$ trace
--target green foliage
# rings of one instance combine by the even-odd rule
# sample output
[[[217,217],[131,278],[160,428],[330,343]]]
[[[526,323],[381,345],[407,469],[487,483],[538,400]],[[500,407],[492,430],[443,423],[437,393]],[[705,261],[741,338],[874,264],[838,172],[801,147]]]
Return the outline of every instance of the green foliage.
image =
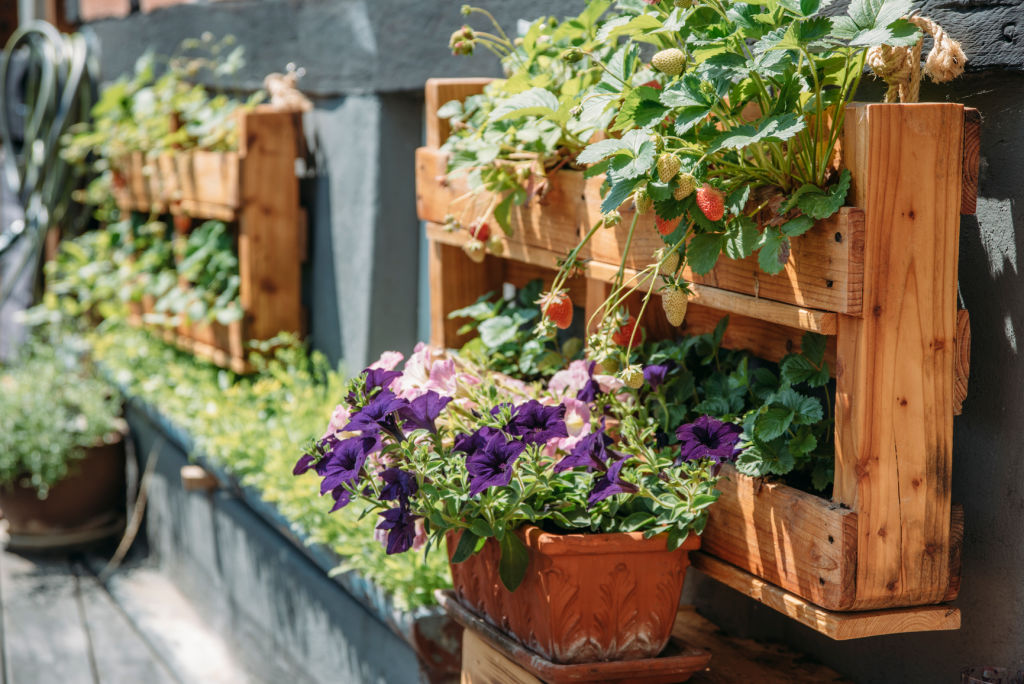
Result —
[[[433,590],[450,586],[446,560],[435,553],[426,561],[414,553],[388,557],[373,535],[375,516],[360,517],[354,507],[329,515],[329,503],[317,496],[317,487],[311,480],[291,475],[296,458],[296,444],[321,431],[338,398],[343,395],[344,379],[319,353],[308,353],[292,339],[285,337],[267,342],[265,356],[255,360],[260,370],[253,376],[240,376],[198,361],[139,331],[111,326],[91,340],[94,352],[107,374],[130,395],[151,405],[194,438],[196,450],[240,480],[243,485],[254,487],[288,519],[294,531],[310,543],[323,544],[345,559],[336,572],[355,570],[390,593],[402,610],[434,603]]]
[[[9,366],[0,367],[0,485],[10,487],[16,484],[35,489],[40,498],[45,498],[50,488],[64,478],[84,455],[85,448],[116,439],[121,430],[120,399],[108,384],[97,377],[86,358],[70,344],[65,332],[65,339],[35,339],[26,344],[20,356]]]
[[[460,335],[475,331],[476,335],[459,350],[461,356],[485,368],[531,381],[549,377],[575,359],[581,357],[583,344],[579,338],[569,337],[563,340],[536,337],[531,330],[540,314],[535,303],[542,289],[542,280],[530,281],[513,299],[496,298],[490,293],[483,295],[472,305],[449,313],[449,318],[469,318],[468,322],[458,329]]]

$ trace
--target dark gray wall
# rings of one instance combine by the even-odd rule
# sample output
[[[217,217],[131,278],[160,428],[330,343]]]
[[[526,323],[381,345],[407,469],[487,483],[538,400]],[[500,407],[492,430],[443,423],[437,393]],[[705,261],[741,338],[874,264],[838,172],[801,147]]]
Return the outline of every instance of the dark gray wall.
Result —
[[[121,73],[146,46],[169,52],[182,38],[206,31],[235,33],[249,49],[250,67],[235,85],[243,89],[257,84],[260,76],[293,60],[309,69],[302,86],[318,94],[316,111],[307,118],[307,133],[317,152],[319,176],[305,183],[304,194],[311,218],[311,256],[305,280],[313,344],[355,370],[385,348],[407,349],[426,333],[423,325],[422,258],[412,182],[413,150],[421,141],[422,84],[431,75],[496,74],[496,62],[490,58],[451,58],[445,46],[448,33],[460,24],[460,0],[305,0],[253,0],[181,7],[90,25],[104,48],[104,74]],[[962,594],[963,628],[960,632],[898,636],[843,643],[831,642],[694,573],[687,593],[726,627],[762,638],[789,641],[862,682],[953,682],[962,667],[986,664],[1024,669],[1024,462],[1020,450],[1024,411],[1018,345],[1024,343],[1021,277],[1017,259],[1024,247],[1014,228],[1024,213],[1024,173],[1019,162],[1024,154],[1024,76],[1016,72],[1024,62],[1024,7],[1019,0],[929,2],[921,7],[963,42],[975,72],[945,87],[925,87],[922,99],[956,101],[979,108],[983,114],[981,195],[977,217],[964,218],[961,243],[961,286],[972,320],[973,337],[970,394],[955,425],[954,500],[964,505],[966,518]],[[493,0],[483,3],[508,24],[514,17],[569,13],[583,6],[581,0]],[[879,90],[871,84],[865,89],[877,99]]]

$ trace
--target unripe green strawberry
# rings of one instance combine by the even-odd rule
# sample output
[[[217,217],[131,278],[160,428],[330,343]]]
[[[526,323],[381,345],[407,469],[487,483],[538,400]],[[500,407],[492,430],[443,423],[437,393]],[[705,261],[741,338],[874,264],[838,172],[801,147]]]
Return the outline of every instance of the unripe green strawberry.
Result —
[[[670,276],[674,275],[679,265],[680,258],[678,252],[674,251],[667,253],[668,249],[666,246],[655,251],[654,256],[655,263],[659,264],[658,271],[661,276]]]
[[[681,166],[680,158],[670,153],[662,153],[657,160],[657,169],[661,182],[666,183],[670,181],[679,173]]]
[[[653,208],[653,201],[646,189],[641,189],[636,192],[634,196],[634,201],[636,208],[637,214],[644,214],[650,212]]]
[[[620,379],[629,387],[633,389],[640,389],[644,383],[644,377],[642,369],[637,365],[633,364],[626,367],[620,374]]]
[[[689,9],[693,5],[693,0],[674,0],[674,7],[682,9]]]
[[[474,238],[471,238],[463,244],[462,249],[473,262],[478,263],[482,263],[486,256],[486,247],[483,242]]]
[[[613,375],[619,372],[619,362],[614,356],[607,356],[599,362],[598,367],[605,375]]]
[[[685,54],[680,50],[676,48],[672,48],[660,51],[653,56],[651,63],[654,68],[661,72],[671,76],[679,75],[683,71],[686,61]]]
[[[696,180],[692,174],[684,173],[679,176],[677,186],[673,191],[673,195],[676,200],[682,200],[691,195],[696,190]]]
[[[492,235],[486,242],[487,249],[493,254],[500,256],[504,253],[504,243],[499,235]]]
[[[712,221],[717,221],[721,220],[724,214],[724,198],[722,193],[709,184],[705,183],[701,188],[697,190],[696,203],[706,217]]]
[[[672,326],[678,326],[682,324],[684,320],[688,304],[687,293],[683,288],[677,285],[670,285],[662,291],[662,305],[668,321]]]

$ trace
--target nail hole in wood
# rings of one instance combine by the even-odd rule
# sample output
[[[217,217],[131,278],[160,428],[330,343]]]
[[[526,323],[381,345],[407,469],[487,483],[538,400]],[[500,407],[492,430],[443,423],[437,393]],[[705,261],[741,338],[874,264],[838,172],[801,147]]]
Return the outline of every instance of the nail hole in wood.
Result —
[[[841,243],[843,238],[842,239],[842,235],[840,232],[836,232],[834,238],[837,243]]]

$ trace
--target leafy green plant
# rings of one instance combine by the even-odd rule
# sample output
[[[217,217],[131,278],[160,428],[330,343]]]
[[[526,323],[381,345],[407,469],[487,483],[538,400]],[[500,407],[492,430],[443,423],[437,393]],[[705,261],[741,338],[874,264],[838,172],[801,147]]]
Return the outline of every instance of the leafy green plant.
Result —
[[[592,1],[579,16],[561,21],[545,16],[522,26],[521,34],[512,40],[485,10],[463,6],[463,15],[482,14],[491,20],[495,33],[480,32],[466,25],[452,35],[449,45],[455,54],[470,54],[479,45],[500,56],[507,77],[490,82],[483,94],[444,104],[437,115],[450,121],[454,132],[442,148],[449,152],[449,173],[467,173],[472,194],[456,202],[449,224],[454,229],[466,223],[480,224],[480,217],[491,215],[506,234],[511,232],[509,217],[512,205],[521,205],[547,192],[547,174],[566,165],[573,166],[575,156],[612,117],[603,113],[587,119],[572,115],[586,92],[605,77],[600,64],[561,59],[566,50],[585,50],[599,56],[611,56],[611,50],[598,34],[599,19],[612,4],[609,0]],[[485,211],[479,211],[469,199],[485,191],[495,196]]]
[[[179,281],[161,294],[155,305],[155,313],[146,315],[148,321],[174,325],[184,320],[195,322],[215,321],[225,325],[241,319],[243,315],[239,301],[239,286],[238,261],[227,225],[223,221],[209,220],[185,235],[178,238],[175,247],[179,254],[176,272]]]
[[[293,338],[283,337],[264,343],[261,355],[253,358],[258,372],[243,377],[195,359],[141,331],[110,324],[89,339],[94,353],[105,373],[128,395],[147,403],[192,437],[196,452],[239,479],[244,486],[253,487],[289,521],[293,530],[309,544],[321,544],[340,554],[342,562],[335,572],[357,571],[392,595],[398,608],[409,609],[434,603],[433,590],[451,585],[445,560],[433,557],[426,560],[413,554],[391,557],[373,536],[374,521],[362,517],[353,508],[331,516],[320,500],[313,496],[308,483],[292,476],[296,443],[322,430],[324,420],[344,390],[345,378],[318,353],[309,353]]]
[[[469,318],[468,322],[458,330],[458,334],[477,333],[459,350],[461,356],[487,369],[508,374],[530,381],[550,376],[582,355],[583,343],[579,337],[568,337],[563,340],[536,337],[532,331],[539,313],[534,303],[542,290],[543,282],[535,279],[518,291],[513,298],[495,297],[493,293],[484,294],[472,305],[450,312],[448,318]]]
[[[34,339],[25,345],[20,356],[10,365],[0,368],[0,485],[6,488],[20,486],[35,489],[40,498],[45,498],[51,488],[66,476],[84,456],[87,448],[118,438],[122,430],[120,397],[96,375],[86,359],[72,347],[55,339]]]

